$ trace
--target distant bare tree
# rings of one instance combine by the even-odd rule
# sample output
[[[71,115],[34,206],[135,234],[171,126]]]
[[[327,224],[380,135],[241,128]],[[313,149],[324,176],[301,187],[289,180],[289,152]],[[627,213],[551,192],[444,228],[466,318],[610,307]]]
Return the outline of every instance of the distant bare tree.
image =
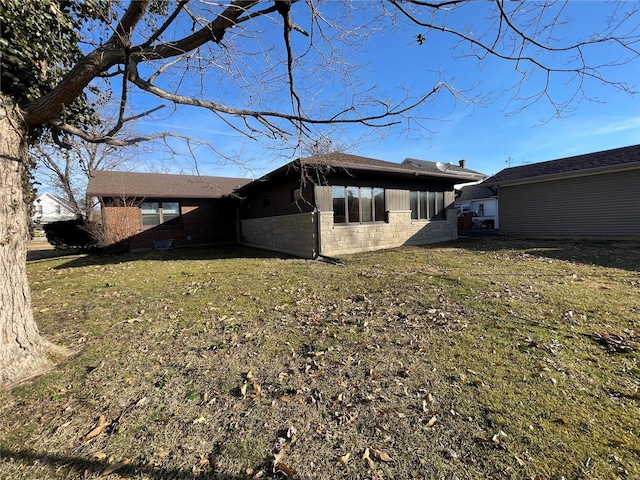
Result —
[[[134,169],[143,162],[139,149],[134,146],[123,148],[114,147],[105,143],[91,143],[80,140],[69,139],[68,143],[71,148],[63,149],[48,143],[40,143],[33,145],[30,149],[30,155],[34,158],[39,177],[47,179],[47,184],[54,188],[56,194],[65,199],[68,204],[79,218],[89,218],[95,206],[91,198],[86,197],[86,189],[88,180],[94,171],[103,170]],[[101,136],[100,127],[96,126],[90,130],[93,135]]]

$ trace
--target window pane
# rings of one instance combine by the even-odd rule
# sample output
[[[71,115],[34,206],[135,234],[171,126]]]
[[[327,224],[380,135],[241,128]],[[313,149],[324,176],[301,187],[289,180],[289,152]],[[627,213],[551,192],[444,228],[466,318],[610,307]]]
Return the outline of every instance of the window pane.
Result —
[[[432,218],[430,219],[436,218],[436,207],[435,192],[428,192],[429,213],[427,217],[424,218]]]
[[[428,192],[419,192],[420,197],[419,216],[420,219],[427,219],[428,217],[428,197],[427,199]]]
[[[162,210],[162,223],[165,225],[180,225],[180,208],[178,202],[162,202],[161,206]]]
[[[445,217],[444,202],[444,192],[436,192],[436,218],[443,219],[447,217]]]
[[[168,215],[166,214],[170,214],[179,215],[180,213],[179,203],[177,202],[163,202],[162,204],[163,214]]]
[[[331,187],[331,191],[333,196],[333,223],[346,223],[347,219],[345,215],[344,191],[344,187]]]
[[[418,219],[418,192],[412,191],[410,193],[410,200],[411,218],[414,219]]]
[[[348,222],[360,222],[360,210],[359,193],[357,187],[347,187],[348,216]]]
[[[160,224],[160,215],[158,214],[143,214],[142,217],[142,225],[145,226],[156,226]]]
[[[145,214],[154,214],[159,213],[159,203],[157,202],[143,202],[141,206],[142,213]]]
[[[154,226],[160,224],[160,219],[159,202],[143,202],[141,206],[142,220],[142,226]]]
[[[374,201],[375,221],[385,221],[385,206],[384,193],[384,189],[380,188],[373,188]]]
[[[334,219],[334,223],[346,223],[345,208],[345,188],[341,186],[333,186],[332,189],[333,205]]]
[[[361,222],[373,222],[373,207],[372,188],[360,188],[360,192],[361,208],[362,215]]]

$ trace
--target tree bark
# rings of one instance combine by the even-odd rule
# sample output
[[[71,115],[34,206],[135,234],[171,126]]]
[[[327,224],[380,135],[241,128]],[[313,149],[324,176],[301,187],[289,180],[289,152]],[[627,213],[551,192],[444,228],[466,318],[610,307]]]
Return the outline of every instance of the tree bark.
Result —
[[[24,200],[22,180],[27,157],[26,140],[26,126],[23,121],[20,109],[4,96],[0,95],[0,196],[1,200],[0,205],[0,389],[13,385],[42,372],[51,366],[47,356],[48,343],[44,341],[40,335],[32,313],[30,289],[26,269],[27,244],[28,240],[28,206]]]

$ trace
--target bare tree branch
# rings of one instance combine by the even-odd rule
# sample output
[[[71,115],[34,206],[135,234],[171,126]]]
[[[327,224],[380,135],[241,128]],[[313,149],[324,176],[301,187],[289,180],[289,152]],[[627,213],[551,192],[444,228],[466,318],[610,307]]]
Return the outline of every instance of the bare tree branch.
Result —
[[[335,123],[356,124],[377,128],[416,121],[416,115],[408,112],[435,97],[438,92],[447,91],[456,99],[459,93],[452,85],[438,80],[432,89],[392,103],[372,95],[348,78],[349,70],[357,70],[357,65],[350,66],[331,43],[336,40],[347,43],[363,38],[363,27],[374,33],[395,26],[396,16],[409,24],[457,38],[464,55],[483,59],[490,56],[513,63],[521,78],[512,87],[515,111],[545,99],[557,113],[567,113],[576,101],[588,95],[583,83],[587,80],[595,80],[626,92],[633,92],[633,86],[605,75],[602,68],[624,64],[640,55],[636,46],[640,41],[637,27],[629,26],[639,9],[634,7],[625,18],[612,19],[606,32],[597,37],[560,44],[553,37],[554,26],[563,24],[558,7],[547,19],[545,13],[562,4],[554,2],[536,4],[533,15],[522,9],[520,3],[506,4],[501,0],[494,0],[486,9],[492,9],[494,24],[478,37],[466,29],[450,27],[445,20],[438,22],[440,14],[452,15],[470,5],[468,0],[423,1],[419,0],[380,0],[381,11],[374,25],[359,24],[340,17],[331,20],[323,14],[313,0],[275,0],[267,8],[260,8],[260,0],[234,0],[225,6],[203,3],[187,7],[188,0],[179,0],[158,26],[142,20],[149,14],[150,0],[129,2],[109,40],[82,59],[53,91],[25,106],[25,117],[29,125],[46,122],[68,133],[76,132],[88,141],[123,142],[130,145],[130,140],[116,140],[115,136],[126,121],[141,118],[145,113],[126,118],[129,83],[143,91],[175,104],[202,107],[211,111],[233,130],[253,139],[265,134],[270,138],[292,138],[296,135],[310,135],[309,126]],[[94,78],[122,75],[119,118],[102,140],[77,131],[63,119],[56,120],[75,97]],[[305,82],[316,74],[314,70],[304,71],[301,60],[306,56],[318,59],[317,68],[343,69],[345,88],[344,97],[355,99],[345,105],[324,98],[319,106],[306,102],[317,95]],[[272,45],[262,47],[265,31],[247,35],[261,43],[256,51],[243,51],[239,40],[244,38],[244,27],[253,27],[262,19],[272,23],[280,16],[284,47],[279,51]],[[207,94],[206,85],[213,67],[221,83],[224,74],[248,95],[248,99],[233,106]],[[602,63],[589,63],[585,49],[608,42],[618,44],[628,55]],[[559,74],[569,76],[576,86],[573,94],[563,99],[555,98],[549,88],[554,77]],[[306,5],[311,28],[308,33],[294,24],[291,17],[291,6]],[[291,108],[279,108],[277,82],[287,82]],[[546,77],[537,91],[524,90],[525,81],[534,71]],[[169,32],[185,30],[184,19],[193,24],[192,32],[174,40],[157,43]],[[200,75],[200,93],[195,95],[180,88],[183,81],[192,82],[194,73]],[[300,31],[310,38],[299,53],[292,43],[292,30]],[[555,55],[574,55],[554,64],[537,55],[540,51]],[[253,71],[254,65],[248,61],[256,56],[265,55],[264,70]],[[238,26],[232,47],[223,42],[226,31]],[[152,74],[139,69],[142,64],[157,69]],[[169,88],[166,79],[171,77],[175,89]],[[626,24],[623,38],[616,36]],[[262,101],[269,94],[274,101]]]

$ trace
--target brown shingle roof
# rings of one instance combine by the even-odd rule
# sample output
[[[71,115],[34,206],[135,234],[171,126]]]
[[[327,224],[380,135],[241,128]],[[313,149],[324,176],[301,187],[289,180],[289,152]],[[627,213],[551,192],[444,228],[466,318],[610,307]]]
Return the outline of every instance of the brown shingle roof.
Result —
[[[469,200],[496,197],[496,192],[489,188],[481,185],[469,185],[461,188],[460,191],[460,195],[456,198],[456,202],[460,202]]]
[[[306,165],[329,166],[339,168],[387,172],[392,173],[402,173],[433,176],[444,178],[466,178],[465,172],[452,171],[448,172],[444,172],[437,170],[430,170],[412,165],[408,164],[401,164],[365,157],[341,153],[332,153],[319,155],[300,160]],[[469,179],[476,179],[474,175],[468,175]]]
[[[478,180],[477,176],[458,172],[451,172],[433,171],[423,168],[407,164],[401,164],[354,155],[336,152],[336,153],[323,154],[293,161],[273,171],[266,175],[261,179],[254,182],[255,184],[282,174],[286,174],[292,171],[299,171],[301,164],[307,167],[314,167],[323,170],[328,168],[336,170],[379,172],[393,174],[398,174],[455,179],[456,181],[465,180],[471,181]]]
[[[493,176],[484,181],[481,185],[486,186],[502,185],[506,183],[542,180],[559,176],[568,176],[624,167],[640,163],[640,145],[633,145],[614,149],[537,163],[504,169]]]
[[[430,161],[411,158],[407,158],[401,163],[427,169],[433,172],[440,172],[445,171],[454,174],[472,177],[475,179],[483,179],[487,177],[485,174],[463,167],[449,163],[437,162]],[[446,170],[441,170],[442,167]]]
[[[250,179],[222,177],[164,174],[114,171],[94,171],[89,181],[87,189],[87,195],[101,197],[174,198],[218,198],[230,194],[235,189],[250,182]]]

